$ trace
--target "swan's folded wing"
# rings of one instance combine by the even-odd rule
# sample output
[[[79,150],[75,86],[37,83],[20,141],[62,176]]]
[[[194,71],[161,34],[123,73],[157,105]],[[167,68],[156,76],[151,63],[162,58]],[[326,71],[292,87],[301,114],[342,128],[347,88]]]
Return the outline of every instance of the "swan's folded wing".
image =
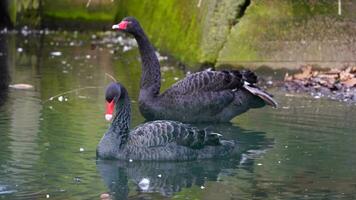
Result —
[[[242,75],[239,71],[235,70],[231,70],[229,71],[203,71],[191,74],[174,84],[172,87],[165,91],[165,93],[184,94],[190,94],[195,92],[218,91],[229,89],[240,88],[243,84]]]
[[[131,145],[135,145],[145,147],[151,147],[164,146],[170,143],[174,142],[180,145],[185,146],[192,148],[198,149],[202,148],[206,145],[220,145],[220,134],[215,133],[211,133],[205,130],[200,130],[196,128],[179,122],[173,121],[163,120],[165,121],[155,121],[146,123],[137,127],[137,128],[130,132],[130,138]]]

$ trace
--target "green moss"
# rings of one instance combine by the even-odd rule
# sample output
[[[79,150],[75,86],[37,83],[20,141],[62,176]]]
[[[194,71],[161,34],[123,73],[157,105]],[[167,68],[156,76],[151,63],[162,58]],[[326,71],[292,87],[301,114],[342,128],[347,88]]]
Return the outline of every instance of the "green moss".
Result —
[[[116,18],[118,21],[127,16],[134,16],[139,20],[152,42],[160,49],[170,53],[181,60],[184,60],[188,62],[194,62],[201,54],[199,46],[199,38],[201,34],[199,8],[197,8],[196,4],[197,3],[189,0],[177,1],[167,1],[163,0],[151,1],[132,0],[128,1],[118,1],[118,13]]]
[[[112,15],[105,13],[89,13],[85,11],[77,10],[76,11],[72,11],[68,13],[68,11],[62,11],[50,12],[46,12],[44,13],[45,17],[49,17],[53,18],[71,20],[79,20],[98,21],[112,21],[113,18]]]
[[[87,1],[71,1],[67,0],[55,1],[44,0],[43,10],[44,18],[49,17],[54,19],[56,18],[62,20],[76,20],[99,21],[105,21],[110,22],[113,20],[116,11],[115,4],[111,2],[95,3],[93,2],[87,6]]]

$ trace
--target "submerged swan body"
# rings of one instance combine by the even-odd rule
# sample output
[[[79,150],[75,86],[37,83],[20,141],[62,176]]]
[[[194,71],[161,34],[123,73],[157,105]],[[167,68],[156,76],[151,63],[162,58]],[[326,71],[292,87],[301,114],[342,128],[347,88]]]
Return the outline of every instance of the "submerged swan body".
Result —
[[[130,123],[130,117],[131,113],[130,102],[126,89],[119,83],[111,83],[106,90],[106,100],[108,103],[109,116],[114,105],[116,109],[116,113],[111,125],[100,141],[97,148],[97,157],[102,159],[139,160],[191,160],[213,158],[225,156],[231,153],[235,146],[234,142],[220,139],[221,135],[217,133],[213,133],[207,130],[201,130],[179,122],[173,121],[163,120],[148,122],[141,125],[130,131],[129,129]]]
[[[114,25],[112,29],[117,29],[128,33],[134,36],[138,44],[142,62],[142,73],[140,86],[139,105],[140,111],[146,119],[151,120],[163,119],[194,123],[195,122],[225,122],[229,121],[234,117],[245,112],[251,108],[260,108],[267,104],[275,107],[278,105],[271,96],[254,85],[257,81],[256,75],[250,71],[229,70],[225,71],[205,71],[194,73],[177,82],[165,91],[160,94],[161,78],[160,69],[160,65],[154,49],[140,25],[136,19],[132,17],[125,17],[118,25]]]

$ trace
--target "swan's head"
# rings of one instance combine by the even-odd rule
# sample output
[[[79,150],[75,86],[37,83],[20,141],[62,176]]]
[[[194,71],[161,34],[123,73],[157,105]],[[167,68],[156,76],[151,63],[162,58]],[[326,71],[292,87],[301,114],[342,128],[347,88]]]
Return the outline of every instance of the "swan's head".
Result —
[[[117,30],[119,30],[133,34],[137,33],[141,28],[139,22],[133,17],[125,17],[121,22],[112,26],[112,29]]]
[[[115,106],[115,102],[121,98],[122,94],[122,87],[120,83],[111,83],[111,84],[107,86],[105,95],[106,105],[106,109],[105,118],[108,122],[109,121],[112,119]]]

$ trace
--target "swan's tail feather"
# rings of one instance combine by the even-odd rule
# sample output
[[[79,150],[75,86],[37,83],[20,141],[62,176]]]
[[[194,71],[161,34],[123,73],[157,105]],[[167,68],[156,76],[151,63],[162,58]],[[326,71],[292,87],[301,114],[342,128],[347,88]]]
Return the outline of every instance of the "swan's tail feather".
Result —
[[[279,107],[278,106],[278,103],[271,97],[273,96],[267,93],[268,92],[263,91],[257,87],[249,86],[248,84],[244,84],[244,88],[253,94],[259,97],[267,104],[275,108]]]

